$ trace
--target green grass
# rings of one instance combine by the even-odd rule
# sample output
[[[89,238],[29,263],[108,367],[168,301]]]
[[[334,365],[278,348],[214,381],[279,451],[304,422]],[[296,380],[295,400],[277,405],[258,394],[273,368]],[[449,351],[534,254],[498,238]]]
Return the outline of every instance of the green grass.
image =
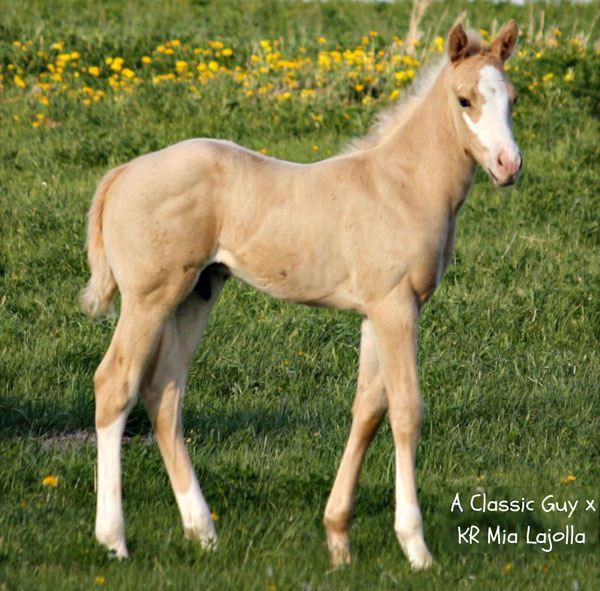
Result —
[[[315,591],[329,589],[595,589],[600,578],[598,516],[577,515],[577,525],[589,533],[586,547],[545,553],[536,547],[462,549],[456,542],[456,523],[499,524],[524,533],[530,515],[466,515],[461,523],[449,508],[456,491],[466,499],[480,487],[491,497],[543,499],[547,495],[600,502],[600,357],[600,182],[600,73],[598,4],[520,7],[485,2],[446,3],[430,8],[420,28],[426,33],[417,57],[424,61],[437,34],[444,34],[462,9],[470,26],[490,28],[515,16],[524,33],[509,73],[520,94],[514,131],[526,165],[516,188],[499,192],[481,171],[459,219],[455,261],[422,316],[419,375],[427,408],[418,455],[418,479],[427,539],[437,563],[428,573],[411,573],[393,534],[393,448],[387,422],[371,446],[359,485],[352,536],[355,561],[349,568],[330,571],[321,517],[349,429],[357,363],[360,319],[354,315],[283,304],[232,281],[227,285],[191,372],[184,414],[185,433],[201,486],[218,519],[219,549],[207,555],[185,540],[170,487],[141,404],[132,411],[123,452],[125,509],[130,561],[112,562],[93,539],[94,506],[93,373],[109,343],[115,320],[89,321],[77,308],[77,296],[88,275],[84,250],[85,214],[96,183],[106,170],[137,155],[194,136],[224,137],[282,158],[306,162],[340,150],[350,139],[365,133],[397,84],[394,77],[376,74],[360,93],[341,71],[325,72],[318,86],[318,51],[353,48],[372,30],[371,48],[384,51],[407,31],[411,4],[256,2],[111,2],[93,3],[3,1],[0,50],[0,590],[57,589],[242,589]],[[249,68],[262,40],[277,40],[285,60],[308,54],[316,65],[298,70],[298,89],[274,71],[256,77],[255,95],[226,73],[208,84],[152,83],[152,75],[167,72],[170,62],[158,60],[155,47],[174,38],[193,48],[217,40],[232,48],[231,67]],[[80,64],[105,68],[98,78],[65,67],[64,80],[47,91],[48,104],[41,103],[39,81],[60,51],[80,52]],[[114,90],[104,58],[121,56],[136,73],[143,72],[142,55],[154,56],[148,75]],[[84,83],[106,95],[86,106]],[[51,473],[59,478],[57,487],[43,487],[42,480]],[[560,519],[540,520],[537,527],[560,527]],[[314,97],[301,98],[300,89],[315,89]],[[275,85],[262,95],[257,85]]]

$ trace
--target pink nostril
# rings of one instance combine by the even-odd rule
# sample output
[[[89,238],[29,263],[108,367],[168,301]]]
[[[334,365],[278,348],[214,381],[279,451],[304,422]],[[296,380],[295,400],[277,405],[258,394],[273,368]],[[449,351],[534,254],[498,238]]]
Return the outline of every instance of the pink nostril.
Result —
[[[505,167],[504,161],[503,158],[503,154],[501,151],[498,156],[497,162],[500,169],[504,169]]]
[[[523,162],[520,152],[516,157],[512,158],[504,150],[498,154],[497,159],[497,165],[499,170],[507,173],[512,174],[517,172],[521,169]]]
[[[503,151],[498,154],[497,160],[497,164],[499,168],[499,169],[503,171],[507,169],[507,164],[506,157]]]

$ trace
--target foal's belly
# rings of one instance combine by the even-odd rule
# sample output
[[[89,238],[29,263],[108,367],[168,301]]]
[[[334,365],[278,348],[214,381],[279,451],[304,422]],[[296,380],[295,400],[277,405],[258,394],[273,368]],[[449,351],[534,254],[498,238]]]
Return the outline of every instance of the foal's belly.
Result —
[[[266,253],[244,251],[235,253],[225,248],[219,248],[214,261],[226,265],[233,276],[261,291],[280,299],[315,306],[363,312],[362,304],[354,292],[349,277],[339,265],[331,264],[331,259],[319,260],[304,256],[302,252],[285,254],[274,247],[270,253]]]

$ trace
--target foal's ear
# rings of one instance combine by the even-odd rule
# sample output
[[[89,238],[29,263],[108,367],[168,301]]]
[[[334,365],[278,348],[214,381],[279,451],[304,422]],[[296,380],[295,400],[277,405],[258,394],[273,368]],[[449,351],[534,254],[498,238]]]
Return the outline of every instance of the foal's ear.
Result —
[[[468,37],[464,31],[461,23],[457,23],[452,29],[449,34],[448,43],[448,55],[451,62],[456,62],[460,60],[464,57],[468,43]]]
[[[490,47],[491,53],[499,57],[502,61],[506,61],[512,54],[517,42],[519,34],[518,26],[515,20],[513,19],[503,28],[497,37],[492,43]]]

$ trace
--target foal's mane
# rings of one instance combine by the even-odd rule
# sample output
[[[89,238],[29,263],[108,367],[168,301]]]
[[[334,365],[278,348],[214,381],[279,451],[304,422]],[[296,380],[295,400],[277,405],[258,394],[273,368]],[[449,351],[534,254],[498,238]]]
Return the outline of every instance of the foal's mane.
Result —
[[[367,150],[379,145],[387,137],[407,121],[428,92],[441,72],[448,62],[447,56],[427,66],[417,77],[413,82],[407,94],[400,101],[378,114],[374,125],[366,136],[352,140],[342,153]],[[468,43],[465,52],[465,57],[480,53],[485,50],[481,37],[477,32],[467,30]]]

